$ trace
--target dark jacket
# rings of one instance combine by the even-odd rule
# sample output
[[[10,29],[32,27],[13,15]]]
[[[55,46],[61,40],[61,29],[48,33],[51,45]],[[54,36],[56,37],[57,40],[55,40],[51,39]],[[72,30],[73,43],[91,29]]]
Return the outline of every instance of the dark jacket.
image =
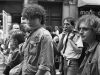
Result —
[[[86,51],[86,53],[85,57],[80,66],[79,71],[77,75],[100,75],[99,71],[100,72],[99,66],[100,68],[100,63],[99,65],[100,61],[100,49],[99,51],[100,47],[100,44],[97,42],[93,47]]]
[[[19,50],[16,50],[13,54],[11,62],[8,63],[3,73],[3,74],[8,75],[9,75],[9,71],[14,67],[23,61],[23,57],[19,52]]]

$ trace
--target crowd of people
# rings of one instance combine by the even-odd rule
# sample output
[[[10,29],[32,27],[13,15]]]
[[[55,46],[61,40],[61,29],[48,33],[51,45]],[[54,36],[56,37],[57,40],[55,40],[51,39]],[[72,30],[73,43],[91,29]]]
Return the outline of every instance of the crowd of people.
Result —
[[[59,26],[55,26],[55,31],[52,30],[52,27],[48,26],[45,25],[46,12],[44,8],[41,5],[37,4],[31,4],[33,5],[28,5],[24,8],[23,8],[21,16],[22,15],[26,20],[26,24],[22,24],[20,25],[17,23],[12,24],[12,25],[9,30],[9,35],[7,39],[3,42],[3,46],[1,43],[1,50],[3,53],[3,54],[7,56],[6,66],[3,72],[4,75],[100,75],[100,50],[99,52],[100,46],[99,42],[100,40],[100,18],[94,15],[84,15],[77,20],[77,21],[72,18],[73,17],[68,17],[63,20],[63,24],[61,28]],[[59,60],[58,65],[55,64],[56,58],[57,56]],[[58,67],[58,71],[56,72],[57,67]]]

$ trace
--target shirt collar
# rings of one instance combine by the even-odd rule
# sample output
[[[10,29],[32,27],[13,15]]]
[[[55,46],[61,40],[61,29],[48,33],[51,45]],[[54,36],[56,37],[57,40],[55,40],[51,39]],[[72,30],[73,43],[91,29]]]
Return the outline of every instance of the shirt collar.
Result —
[[[89,49],[88,50],[89,52],[93,52],[98,44],[98,42],[94,42],[96,43]]]
[[[38,26],[34,28],[32,28],[32,31],[31,29],[30,33],[28,37],[29,38],[32,34],[33,33],[37,30],[43,26]]]

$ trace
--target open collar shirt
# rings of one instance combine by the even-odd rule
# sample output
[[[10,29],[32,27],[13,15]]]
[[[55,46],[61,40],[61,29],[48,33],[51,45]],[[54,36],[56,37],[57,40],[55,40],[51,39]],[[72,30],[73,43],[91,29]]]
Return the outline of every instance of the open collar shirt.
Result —
[[[64,49],[65,49],[65,51],[63,54],[63,57],[66,57],[66,59],[70,59],[71,58],[75,59],[79,59],[79,57],[80,57],[82,52],[83,44],[81,37],[82,36],[76,35],[75,35],[72,33],[68,34],[70,35],[66,34],[63,41],[64,47],[63,48]],[[68,37],[68,39],[67,44],[66,44],[65,43],[65,42]],[[66,47],[66,48],[64,48],[65,46],[66,45],[68,45]]]

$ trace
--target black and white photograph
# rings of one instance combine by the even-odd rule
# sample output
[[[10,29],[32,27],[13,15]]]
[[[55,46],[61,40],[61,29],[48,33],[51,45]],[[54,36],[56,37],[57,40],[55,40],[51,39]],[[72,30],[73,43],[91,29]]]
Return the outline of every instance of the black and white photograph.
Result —
[[[100,75],[100,0],[0,0],[0,75]]]

